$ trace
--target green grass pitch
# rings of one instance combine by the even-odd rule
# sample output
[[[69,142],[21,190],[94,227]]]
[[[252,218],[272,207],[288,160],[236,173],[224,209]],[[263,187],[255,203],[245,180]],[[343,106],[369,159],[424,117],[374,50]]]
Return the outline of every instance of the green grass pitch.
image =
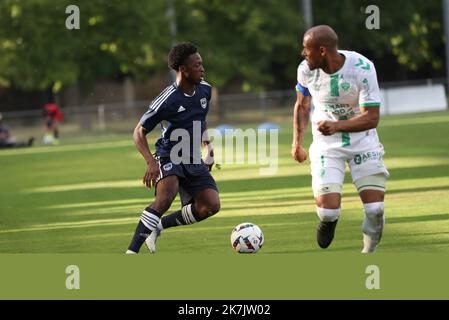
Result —
[[[62,145],[55,147],[37,147],[28,149],[0,150],[0,253],[123,253],[127,247],[141,212],[153,199],[153,192],[143,187],[141,180],[145,170],[144,162],[134,146],[130,134],[64,140]],[[275,176],[260,176],[258,165],[223,165],[223,169],[213,171],[220,190],[222,209],[216,216],[193,226],[174,228],[164,231],[158,242],[158,253],[209,253],[236,254],[230,246],[230,234],[234,226],[243,222],[253,222],[261,227],[265,235],[265,244],[259,254],[295,253],[337,251],[360,252],[362,243],[361,227],[363,216],[362,205],[348,175],[344,186],[341,217],[333,244],[325,251],[317,247],[315,233],[318,220],[310,186],[309,163],[299,165],[290,158],[291,126],[289,121],[282,124],[279,136],[279,170]],[[440,112],[413,115],[382,117],[378,132],[386,151],[385,162],[391,175],[387,185],[386,205],[386,224],[379,252],[449,252],[449,112]],[[178,210],[180,201],[176,200],[169,211]],[[310,131],[305,144],[310,144]]]

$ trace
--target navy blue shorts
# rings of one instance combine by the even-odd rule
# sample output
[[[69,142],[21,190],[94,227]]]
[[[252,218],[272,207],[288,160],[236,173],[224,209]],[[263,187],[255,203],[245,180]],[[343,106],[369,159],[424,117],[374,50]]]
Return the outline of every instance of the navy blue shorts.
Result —
[[[173,164],[168,156],[162,158],[158,158],[160,169],[160,174],[156,182],[156,186],[159,181],[168,176],[175,175],[179,178],[179,190],[182,206],[184,206],[192,202],[192,199],[200,192],[209,188],[218,191],[216,183],[205,164]]]

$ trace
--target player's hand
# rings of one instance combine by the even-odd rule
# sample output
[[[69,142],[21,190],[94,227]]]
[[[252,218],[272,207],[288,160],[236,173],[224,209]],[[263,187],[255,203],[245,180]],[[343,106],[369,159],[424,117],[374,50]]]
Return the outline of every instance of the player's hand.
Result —
[[[211,171],[213,167],[214,163],[214,151],[212,146],[210,143],[206,145],[206,149],[207,151],[203,161],[208,168],[209,171]]]
[[[291,156],[292,154],[293,159],[299,162],[300,163],[305,162],[303,161],[307,160],[307,153],[305,149],[302,146],[298,145],[292,145]]]
[[[339,131],[337,121],[333,121],[325,120],[323,121],[321,121],[317,122],[317,128],[323,135],[327,136],[332,135],[335,133]]]
[[[155,186],[156,182],[156,180],[160,174],[159,165],[156,161],[153,160],[148,163],[148,167],[144,177],[143,178],[143,182],[145,186],[151,189],[152,186]]]

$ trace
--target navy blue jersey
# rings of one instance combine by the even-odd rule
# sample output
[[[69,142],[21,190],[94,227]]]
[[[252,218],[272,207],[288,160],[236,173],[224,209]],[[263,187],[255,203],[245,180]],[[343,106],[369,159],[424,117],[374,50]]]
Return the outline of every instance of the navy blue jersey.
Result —
[[[201,157],[201,137],[206,128],[205,119],[209,109],[211,94],[211,87],[206,81],[202,81],[195,88],[194,93],[190,96],[184,94],[182,90],[177,87],[175,83],[169,86],[158,95],[151,103],[148,111],[144,114],[140,120],[141,125],[149,132],[157,125],[161,125],[162,134],[156,143],[156,154],[160,157],[168,157],[172,148],[183,139],[180,137],[170,139],[172,134],[178,136],[176,129],[183,129],[189,136],[190,151],[188,157],[192,161],[200,161]]]

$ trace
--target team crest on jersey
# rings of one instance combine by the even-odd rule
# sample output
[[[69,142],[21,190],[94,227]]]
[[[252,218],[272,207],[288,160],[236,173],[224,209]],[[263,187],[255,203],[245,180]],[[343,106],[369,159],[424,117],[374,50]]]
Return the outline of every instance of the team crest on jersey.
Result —
[[[202,98],[200,101],[201,106],[204,110],[207,106],[207,100],[206,98]]]
[[[171,170],[173,166],[172,163],[166,163],[168,164],[164,164],[163,167],[164,170],[167,171]]]
[[[346,82],[343,82],[341,85],[342,90],[346,92],[348,91],[350,87],[350,83]]]

